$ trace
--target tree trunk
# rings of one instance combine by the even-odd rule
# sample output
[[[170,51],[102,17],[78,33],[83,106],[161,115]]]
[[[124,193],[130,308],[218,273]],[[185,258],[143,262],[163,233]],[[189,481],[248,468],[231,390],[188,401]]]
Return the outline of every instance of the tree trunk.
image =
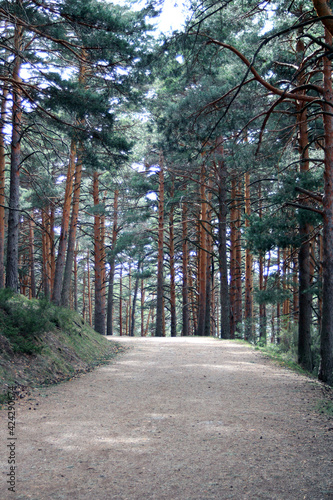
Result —
[[[192,318],[192,327],[191,334],[195,333],[197,330],[197,313],[196,302],[194,296],[194,289],[192,275],[192,271],[189,265],[189,272],[188,276],[189,290]]]
[[[89,254],[89,250],[87,250],[87,280],[88,300],[88,309],[89,325],[92,326],[92,306],[91,289],[90,270]]]
[[[119,335],[122,336],[123,334],[123,329],[122,310],[122,305],[123,301],[122,296],[122,265],[120,268],[120,273],[119,292]]]
[[[196,334],[203,337],[205,334],[206,310],[207,302],[207,265],[208,260],[207,237],[206,231],[207,229],[207,206],[206,197],[205,178],[206,170],[203,165],[201,169],[200,188],[200,201],[201,205],[199,222],[198,227],[198,240],[199,244],[198,253],[198,312],[197,329]]]
[[[63,272],[65,264],[66,251],[66,247],[70,217],[70,209],[73,190],[73,180],[75,168],[76,148],[76,143],[74,139],[71,139],[70,155],[67,173],[64,201],[60,233],[54,279],[53,285],[52,302],[59,306],[61,299],[61,293],[63,277]]]
[[[170,265],[170,311],[171,317],[170,321],[171,333],[171,337],[175,337],[176,335],[177,322],[176,317],[176,299],[175,276],[175,265],[174,242],[174,207],[173,202],[170,208],[169,219],[169,243]],[[174,176],[172,173],[172,185],[170,195],[172,199],[174,196]]]
[[[140,276],[141,260],[139,260],[138,263],[137,269],[137,273],[135,279],[134,291],[133,298],[131,316],[131,325],[130,336],[135,336],[135,314],[137,297],[139,282]]]
[[[101,217],[98,213],[94,213],[94,259],[95,281],[95,298],[94,321],[94,327],[96,331],[102,335],[105,335],[105,311],[103,307],[103,293],[104,289],[103,282],[102,257],[101,225]],[[98,182],[99,174],[94,171],[93,178],[93,193],[94,207],[99,206],[99,180]]]
[[[107,335],[113,335],[113,319],[114,297],[114,286],[115,264],[115,250],[117,238],[117,234],[118,228],[117,229],[118,208],[118,204],[119,190],[115,190],[114,195],[114,207],[112,236],[111,247],[111,255],[109,259],[110,270],[109,275],[108,295],[107,308]]]
[[[218,186],[218,209],[217,213],[218,219],[218,248],[219,264],[220,286],[220,326],[221,330],[220,335],[221,338],[228,339],[231,337],[230,326],[230,310],[227,261],[227,176],[227,169],[224,160],[224,154],[222,142],[216,150],[217,157],[216,160],[216,170]]]
[[[16,294],[19,290],[18,273],[18,254],[19,224],[20,214],[19,210],[20,194],[19,189],[20,183],[19,176],[20,172],[21,150],[22,124],[21,92],[19,86],[21,80],[19,74],[21,66],[21,62],[22,36],[23,32],[20,26],[16,24],[14,33],[15,57],[13,64],[13,72],[12,77],[13,83],[12,96],[13,100],[12,115],[11,163],[10,176],[9,210],[8,223],[7,246],[6,279],[6,288],[11,288]]]
[[[83,144],[80,140],[78,147],[75,170],[75,175],[72,199],[72,211],[69,231],[68,238],[67,253],[64,274],[61,295],[61,304],[68,308],[69,302],[72,273],[74,255],[78,217],[79,207],[82,172],[83,152]],[[83,87],[85,83],[87,67],[85,62],[87,57],[85,49],[82,49],[79,76],[79,84]],[[77,120],[82,127],[84,124],[84,120],[82,117]]]
[[[68,236],[68,241],[66,261],[61,297],[61,305],[67,308],[69,304],[70,288],[71,284],[73,263],[76,237],[76,233],[78,218],[82,171],[82,145],[80,145],[76,163],[73,198],[72,211],[69,233]]]
[[[84,266],[83,272],[83,276],[82,291],[82,317],[85,322],[86,318],[86,270]]]
[[[129,335],[131,330],[131,322],[132,316],[131,318],[132,302],[132,279],[131,266],[131,262],[129,265],[128,279],[129,283],[128,288],[129,298],[128,296],[127,313],[128,327],[126,327],[126,335]]]
[[[141,337],[145,336],[144,335],[144,281],[145,280],[141,279],[141,292],[140,296],[141,300]]]
[[[298,254],[299,278],[299,310],[298,333],[298,363],[303,366],[306,370],[312,371],[313,365],[311,346],[311,330],[312,308],[312,296],[310,290],[311,283],[310,262],[310,244],[309,240],[310,230],[310,226],[303,220],[299,228],[302,244]],[[301,159],[300,166],[300,170],[303,174],[309,171],[308,127],[307,124],[307,109],[302,102],[297,101],[296,105],[298,121],[299,139],[299,150]],[[299,39],[296,50],[300,66],[303,61],[305,48],[302,40]],[[303,72],[301,72],[298,79],[298,85],[306,84]],[[300,202],[301,204],[305,196],[301,196]]]
[[[245,339],[250,341],[253,337],[253,327],[252,323],[253,319],[253,288],[252,265],[252,256],[249,249],[246,247],[245,254],[245,321]],[[245,175],[245,188],[244,192],[245,204],[245,216],[246,214],[245,227],[248,228],[249,226],[249,222],[248,218],[251,213],[251,206],[250,183],[250,174],[247,172]]]
[[[321,357],[321,363],[319,373],[319,379],[324,382],[333,385],[333,281],[333,117],[332,113],[333,105],[333,94],[331,76],[332,71],[330,58],[324,57],[324,94],[325,102],[323,106],[324,116],[325,150],[324,196],[323,209],[324,213],[323,222],[323,296],[322,313],[321,336],[321,345],[320,349]],[[332,37],[326,29],[325,41],[328,45],[332,45]]]
[[[48,222],[48,211],[47,213],[48,208],[41,209],[42,227],[42,275],[43,291],[45,299],[49,299],[50,295],[50,290],[49,286],[50,282],[49,277],[49,248],[48,229],[49,231]]]
[[[78,312],[78,268],[77,257],[79,249],[78,247],[78,243],[76,243],[76,246],[74,254],[74,277],[73,296],[73,300],[74,310]]]
[[[231,338],[234,338],[238,323],[242,322],[242,293],[241,270],[241,251],[240,228],[241,223],[240,218],[240,195],[239,182],[234,174],[232,180],[231,199],[232,201],[230,213],[230,284],[230,309],[231,313],[230,328],[230,334]]]
[[[242,197],[241,186],[241,180],[239,179],[237,183],[237,189],[236,193],[237,207],[236,230],[236,304],[236,329],[238,324],[242,322],[242,264],[242,253],[241,230],[241,201]]]
[[[189,336],[189,301],[188,278],[188,263],[189,259],[188,244],[188,230],[187,219],[188,215],[187,208],[187,203],[183,201],[182,214],[182,237],[183,241],[182,248],[182,280],[183,278],[182,287],[182,336]]]
[[[1,101],[0,134],[0,289],[4,287],[5,283],[4,249],[5,245],[5,162],[6,155],[5,144],[5,132],[6,112],[6,108],[8,92],[8,88],[6,84],[4,84],[3,89]]]
[[[36,292],[35,271],[34,248],[34,223],[31,217],[29,220],[29,252],[30,284],[30,291],[29,298],[35,298],[36,296]]]
[[[212,187],[211,174],[209,174],[208,183],[208,192],[206,198],[206,218],[205,227],[206,249],[206,285],[205,296],[206,304],[205,311],[204,334],[206,336],[211,336],[211,320],[212,298],[214,266],[213,257],[213,242],[211,232],[211,219],[212,211],[211,207],[212,193]]]
[[[164,178],[163,157],[161,153],[160,156],[159,186],[158,220],[158,251],[157,274],[157,289],[156,312],[156,317],[155,336],[159,337],[163,335],[163,295],[164,291],[163,264],[163,252],[164,230]]]

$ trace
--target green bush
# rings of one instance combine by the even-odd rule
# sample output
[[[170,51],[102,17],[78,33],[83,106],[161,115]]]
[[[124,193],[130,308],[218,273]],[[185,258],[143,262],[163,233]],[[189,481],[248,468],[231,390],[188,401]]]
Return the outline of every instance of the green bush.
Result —
[[[33,354],[40,353],[42,348],[39,344],[40,335],[50,327],[50,323],[48,319],[48,310],[50,306],[45,300],[38,301],[34,300],[30,301],[23,297],[14,293],[9,289],[0,290],[0,331],[9,341],[14,352],[20,353]]]

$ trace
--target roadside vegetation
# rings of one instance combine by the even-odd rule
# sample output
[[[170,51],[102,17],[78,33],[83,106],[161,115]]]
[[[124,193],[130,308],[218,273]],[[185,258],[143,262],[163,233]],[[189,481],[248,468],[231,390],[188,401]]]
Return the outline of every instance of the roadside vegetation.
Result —
[[[115,357],[117,353],[124,349],[117,344],[109,342],[106,338],[95,332],[82,318],[79,314],[66,308],[58,307],[45,300],[31,300],[5,289],[0,291],[0,403],[6,400],[7,391],[9,386],[14,386],[19,397],[23,396],[29,388],[59,382],[71,378],[79,373],[84,373],[99,365],[107,362]]]

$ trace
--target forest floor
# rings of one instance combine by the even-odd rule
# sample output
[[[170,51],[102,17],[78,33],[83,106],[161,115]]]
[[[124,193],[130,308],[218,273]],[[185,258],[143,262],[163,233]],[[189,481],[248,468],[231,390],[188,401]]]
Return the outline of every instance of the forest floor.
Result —
[[[29,396],[16,402],[15,440],[9,437],[7,410],[0,413],[1,472],[0,499],[156,500],[216,500],[233,499],[302,500],[333,499],[333,420],[315,410],[326,388],[317,382],[282,368],[259,352],[242,343],[204,338],[118,338],[113,339],[129,348],[112,362],[80,377],[54,386],[33,390]],[[15,455],[15,493],[8,491],[9,457],[12,451]]]

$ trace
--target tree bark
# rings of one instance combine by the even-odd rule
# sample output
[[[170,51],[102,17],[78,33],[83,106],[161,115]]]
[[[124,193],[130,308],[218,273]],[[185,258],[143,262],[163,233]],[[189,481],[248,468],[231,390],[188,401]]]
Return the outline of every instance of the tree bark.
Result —
[[[92,326],[92,306],[91,289],[90,270],[89,254],[89,250],[87,250],[87,277],[88,305],[88,309],[89,325]]]
[[[140,296],[141,300],[141,337],[145,336],[144,335],[144,281],[145,280],[141,279],[141,292]]]
[[[22,126],[22,118],[21,95],[19,84],[21,81],[19,74],[21,66],[21,60],[22,38],[23,32],[21,27],[17,24],[15,27],[14,39],[15,53],[12,78],[13,82],[12,95],[13,100],[12,115],[11,161],[10,178],[9,212],[8,221],[7,248],[6,277],[6,288],[11,288],[16,294],[19,290],[18,273],[18,251],[19,229],[19,219],[20,214],[19,209],[20,195],[19,191],[20,183],[19,176],[20,172],[21,150]]]
[[[249,340],[253,338],[253,323],[252,325],[253,317],[253,285],[252,256],[250,251],[247,247],[245,250],[245,315],[244,313],[245,321],[245,339]],[[248,218],[251,213],[251,205],[250,182],[250,174],[247,172],[245,175],[245,187],[244,191],[245,205],[245,213],[246,217],[245,222],[245,227],[248,228],[249,226],[249,222]]]
[[[6,112],[6,108],[8,92],[8,87],[4,83],[3,88],[1,101],[0,132],[0,289],[4,287],[5,283],[5,270],[4,259],[5,237],[5,162],[6,155],[5,144],[5,132]]]
[[[42,280],[44,297],[49,300],[50,294],[50,290],[49,261],[49,242],[48,235],[49,227],[48,220],[49,216],[48,211],[48,207],[41,209],[42,227]]]
[[[122,336],[123,334],[123,320],[122,315],[123,317],[122,306],[123,302],[122,293],[122,266],[121,264],[120,271],[119,290],[119,335]]]
[[[182,248],[182,309],[182,336],[188,336],[190,332],[189,331],[189,308],[188,271],[188,263],[189,259],[188,244],[188,226],[187,219],[188,215],[187,204],[184,200],[183,202],[182,211],[182,237],[183,241]]]
[[[230,311],[229,292],[228,277],[227,254],[227,168],[224,159],[223,143],[221,142],[216,151],[216,169],[218,188],[218,209],[217,213],[218,219],[218,248],[219,264],[220,286],[220,337],[228,340],[231,336],[230,327]]]
[[[111,246],[111,255],[109,259],[110,270],[109,273],[108,296],[107,307],[107,335],[113,335],[113,319],[114,297],[114,286],[115,264],[115,250],[117,238],[118,226],[117,228],[118,212],[118,206],[119,190],[115,190],[114,194],[113,219],[112,237]]]
[[[80,195],[82,172],[82,145],[80,145],[77,157],[75,173],[74,188],[73,197],[72,212],[68,240],[67,252],[64,276],[61,297],[61,302],[62,306],[67,307],[69,306],[70,290],[71,284],[73,263],[76,237],[76,233],[78,218]]]
[[[78,312],[78,265],[77,258],[79,249],[78,247],[78,243],[76,243],[76,246],[74,254],[74,276],[73,295],[73,300],[74,310]]]
[[[303,220],[300,225],[299,231],[302,241],[302,245],[298,253],[299,289],[299,310],[298,333],[298,363],[307,370],[312,371],[313,365],[311,346],[311,330],[312,308],[312,296],[310,292],[311,281],[310,268],[310,241],[309,243],[310,225]],[[309,171],[308,127],[307,124],[307,109],[299,100],[296,105],[298,121],[300,162],[300,170],[303,174]],[[304,58],[304,52],[305,48],[302,40],[300,39],[297,44],[296,48],[300,66]],[[304,74],[300,73],[297,84],[302,85],[305,81]],[[300,201],[301,205],[305,195],[301,194]]]
[[[98,213],[94,213],[94,259],[95,281],[95,297],[94,320],[94,327],[96,331],[102,335],[105,335],[105,311],[103,307],[103,293],[104,289],[103,282],[102,256],[101,225],[101,217]],[[93,193],[94,207],[99,206],[99,180],[98,182],[99,174],[94,171],[93,178]]]
[[[76,143],[74,139],[71,140],[69,163],[68,165],[64,200],[61,227],[55,271],[52,296],[52,302],[59,306],[61,299],[61,293],[66,254],[66,247],[70,217],[70,211],[73,189],[73,180],[75,168],[76,148]]]
[[[29,220],[29,252],[30,284],[30,291],[29,298],[35,298],[36,296],[36,292],[35,271],[34,246],[34,223],[31,217]]]
[[[212,210],[211,206],[212,196],[212,185],[211,174],[209,171],[207,185],[208,183],[208,189],[206,192],[206,220],[205,224],[206,252],[206,283],[205,298],[206,302],[205,311],[204,334],[206,336],[211,336],[211,319],[212,301],[213,279],[214,270],[213,253],[213,243],[211,231],[211,222]]]
[[[169,219],[169,246],[170,268],[170,313],[171,317],[170,320],[171,338],[176,336],[177,321],[176,316],[176,299],[175,276],[175,259],[174,236],[174,207],[173,202],[170,208]],[[172,183],[170,195],[172,199],[174,196],[174,176],[172,173]]]
[[[135,336],[135,315],[136,305],[138,290],[139,282],[140,278],[141,260],[138,261],[137,271],[135,279],[132,307],[131,316],[131,323],[130,336]]]
[[[156,316],[155,337],[163,337],[163,298],[164,288],[163,265],[163,261],[164,223],[164,172],[163,157],[161,152],[160,156],[159,185],[158,221],[158,251],[157,274],[157,288],[156,311]]]
[[[323,106],[324,116],[325,150],[324,195],[323,209],[324,213],[323,222],[323,296],[322,313],[321,336],[321,345],[320,349],[321,357],[321,363],[319,373],[319,379],[329,385],[333,385],[333,281],[333,117],[332,113],[333,109],[333,95],[331,75],[332,74],[331,61],[326,56],[324,59],[324,92],[325,102]],[[325,40],[327,44],[332,45],[332,37],[326,29]]]
[[[207,204],[206,197],[205,178],[206,170],[203,165],[201,169],[200,186],[200,214],[198,228],[198,240],[199,244],[198,253],[198,310],[197,329],[196,334],[203,337],[205,334],[205,327],[207,307],[207,265],[208,260],[207,237],[206,231],[207,229]]]
[[[240,229],[241,222],[240,219],[240,195],[239,182],[235,175],[233,175],[231,183],[231,199],[232,201],[230,213],[230,284],[230,334],[231,338],[234,338],[237,326],[242,320],[242,293],[241,270],[241,252]]]

